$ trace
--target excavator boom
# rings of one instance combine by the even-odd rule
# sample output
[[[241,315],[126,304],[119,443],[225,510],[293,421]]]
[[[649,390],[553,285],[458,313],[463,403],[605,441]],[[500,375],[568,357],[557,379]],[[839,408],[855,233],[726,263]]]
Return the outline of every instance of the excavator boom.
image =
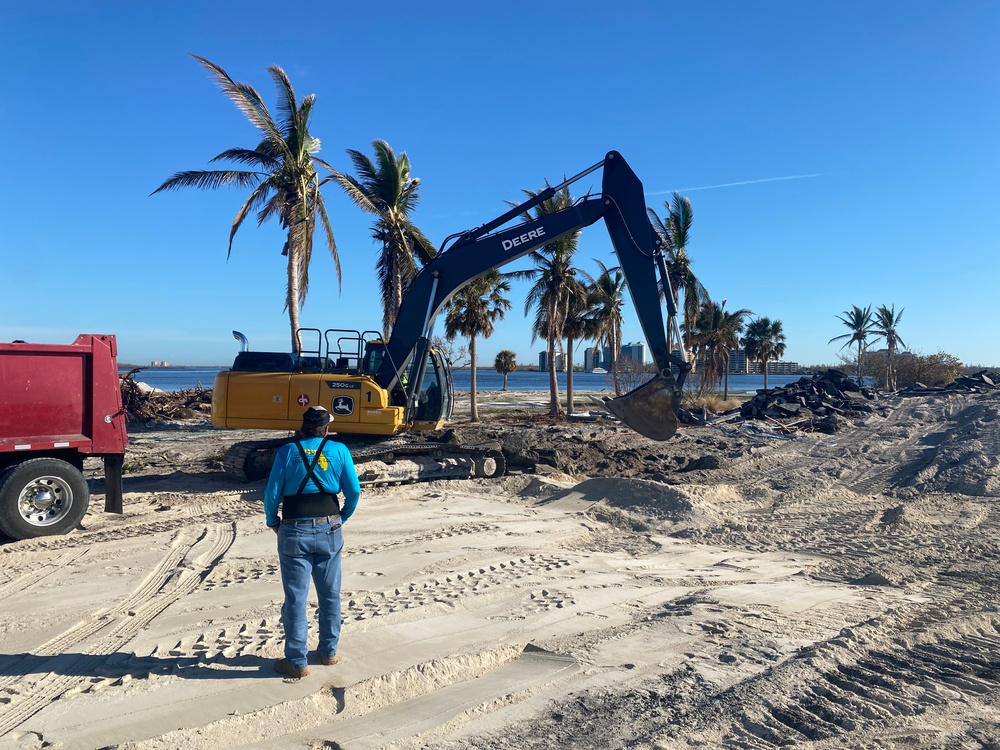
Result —
[[[690,367],[685,357],[670,352],[660,298],[662,287],[666,292],[669,324],[676,326],[676,308],[665,265],[660,239],[647,217],[643,185],[622,156],[613,150],[598,164],[555,187],[551,187],[481,227],[459,234],[452,245],[438,253],[417,275],[406,293],[375,382],[388,391],[397,385],[412,355],[421,361],[429,341],[434,320],[453,295],[466,284],[568,234],[604,219],[646,340],[658,372],[651,381],[621,397],[604,400],[608,409],[639,433],[656,440],[667,440],[678,428],[677,418],[683,381]],[[585,197],[566,209],[523,221],[507,229],[499,228],[517,218],[528,217],[531,208],[555,194],[560,189],[603,166],[602,193]],[[411,393],[419,386],[419,377],[408,385]]]

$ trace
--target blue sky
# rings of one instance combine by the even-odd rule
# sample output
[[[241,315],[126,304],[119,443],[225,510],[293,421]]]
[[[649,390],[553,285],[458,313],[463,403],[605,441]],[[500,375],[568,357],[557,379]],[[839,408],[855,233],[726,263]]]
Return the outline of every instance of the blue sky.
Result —
[[[696,272],[715,299],[783,322],[789,359],[806,364],[837,363],[842,313],[853,305],[904,308],[900,333],[911,350],[924,354],[946,351],[968,364],[1000,365],[1000,338],[991,319],[1000,280],[996,219],[1000,197],[1000,4],[991,1],[911,2],[527,2],[317,3],[284,19],[271,3],[168,1],[8,4],[0,11],[1,137],[7,145],[0,197],[0,338],[69,343],[79,332],[116,333],[122,360],[141,364],[157,358],[190,365],[227,364],[238,347],[229,332],[243,330],[256,350],[288,347],[279,227],[245,223],[227,260],[228,230],[245,190],[150,192],[178,170],[209,168],[209,159],[228,147],[256,145],[256,133],[188,52],[206,57],[257,88],[272,108],[277,97],[266,67],[284,67],[299,95],[317,94],[311,131],[323,141],[321,157],[349,172],[348,147],[369,153],[376,137],[407,153],[422,187],[416,222],[433,242],[496,217],[526,190],[561,181],[619,150],[644,183],[648,204],[661,215],[672,190],[691,199],[695,219],[689,249]],[[381,323],[369,218],[332,187],[325,193],[344,270],[341,290],[324,246],[317,245],[303,326],[377,329]],[[523,312],[526,285],[517,284],[508,316],[479,348],[481,365],[505,347],[527,363],[538,357]],[[576,265],[595,273],[594,258],[613,264],[612,246],[600,223],[582,234]],[[575,195],[600,187],[599,173],[573,186]],[[624,338],[641,339],[638,323],[629,315]]]

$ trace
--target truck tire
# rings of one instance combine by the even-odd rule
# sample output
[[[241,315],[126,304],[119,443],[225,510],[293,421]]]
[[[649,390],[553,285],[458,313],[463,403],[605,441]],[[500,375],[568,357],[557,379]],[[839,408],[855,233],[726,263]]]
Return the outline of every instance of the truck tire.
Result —
[[[54,458],[29,459],[15,466],[0,476],[0,531],[16,540],[43,536],[65,534],[78,526],[86,513],[89,502],[89,490],[82,473],[70,463]]]

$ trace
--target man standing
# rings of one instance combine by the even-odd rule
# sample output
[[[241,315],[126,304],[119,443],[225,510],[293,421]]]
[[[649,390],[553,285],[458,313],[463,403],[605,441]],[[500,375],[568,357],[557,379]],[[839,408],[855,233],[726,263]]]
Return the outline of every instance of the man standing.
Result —
[[[352,457],[344,445],[330,440],[327,436],[331,415],[324,407],[312,406],[304,412],[299,438],[283,446],[278,450],[265,491],[264,504],[266,523],[276,534],[284,601],[281,612],[285,636],[284,657],[274,664],[275,671],[294,678],[308,676],[307,657],[308,626],[307,601],[311,577],[318,597],[319,640],[317,654],[320,664],[335,665],[341,622],[341,554],[343,546],[342,527],[354,512],[360,496],[360,487]],[[343,505],[338,504],[337,492],[343,492]]]

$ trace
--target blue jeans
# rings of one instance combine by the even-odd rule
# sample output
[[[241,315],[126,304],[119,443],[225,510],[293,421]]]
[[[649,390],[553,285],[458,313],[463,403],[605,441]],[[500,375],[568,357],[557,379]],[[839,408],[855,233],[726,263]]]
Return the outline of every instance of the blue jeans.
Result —
[[[340,525],[324,521],[313,524],[282,523],[278,531],[278,554],[284,597],[281,613],[285,635],[284,656],[292,667],[303,667],[307,665],[308,635],[307,601],[310,579],[315,583],[318,598],[319,632],[318,653],[326,657],[336,654],[341,624],[341,557],[343,538]]]

